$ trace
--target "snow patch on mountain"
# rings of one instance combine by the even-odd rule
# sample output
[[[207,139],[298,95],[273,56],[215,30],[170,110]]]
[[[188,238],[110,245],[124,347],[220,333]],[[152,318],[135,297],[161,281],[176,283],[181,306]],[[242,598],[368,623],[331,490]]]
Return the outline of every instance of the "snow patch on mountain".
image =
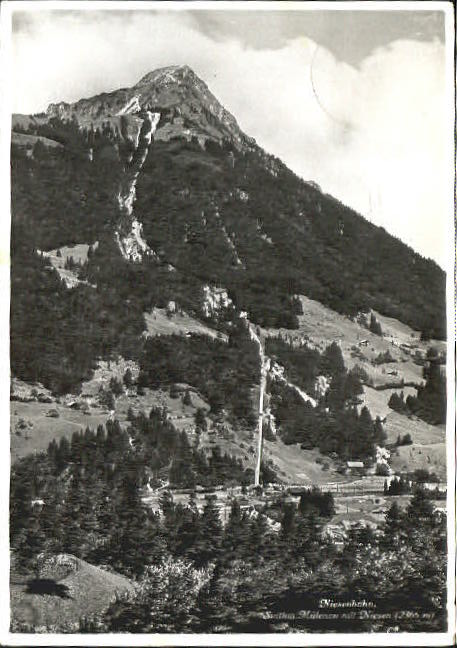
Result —
[[[117,112],[117,116],[128,114],[133,114],[139,112],[141,108],[139,101],[139,96],[137,95],[130,99],[127,103],[121,110]]]

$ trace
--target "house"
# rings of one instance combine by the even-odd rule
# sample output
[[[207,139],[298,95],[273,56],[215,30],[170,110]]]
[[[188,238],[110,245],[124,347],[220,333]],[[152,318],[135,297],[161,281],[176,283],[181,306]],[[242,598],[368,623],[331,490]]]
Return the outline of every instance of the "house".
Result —
[[[356,468],[364,468],[364,463],[360,461],[347,461],[347,467],[351,469]]]
[[[352,474],[360,474],[364,472],[364,463],[360,461],[347,461],[346,464],[347,468],[347,472],[349,472]]]
[[[359,346],[363,346],[367,347],[369,343],[369,341],[365,339],[363,341],[362,339],[359,343],[358,342]]]

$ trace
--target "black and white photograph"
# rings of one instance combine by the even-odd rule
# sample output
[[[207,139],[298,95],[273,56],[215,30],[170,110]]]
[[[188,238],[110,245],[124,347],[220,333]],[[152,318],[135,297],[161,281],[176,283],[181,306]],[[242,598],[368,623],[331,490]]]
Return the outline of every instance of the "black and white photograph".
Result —
[[[2,298],[0,409],[5,431],[1,440],[1,641],[2,645],[266,645],[451,645],[455,625],[454,90],[454,8],[446,2],[5,2],[1,5],[1,195],[0,286]]]

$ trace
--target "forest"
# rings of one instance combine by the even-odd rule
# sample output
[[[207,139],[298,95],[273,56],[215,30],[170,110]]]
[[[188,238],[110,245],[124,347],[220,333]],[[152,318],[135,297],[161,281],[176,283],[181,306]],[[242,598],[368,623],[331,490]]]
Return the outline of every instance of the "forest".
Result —
[[[435,363],[431,363],[428,367],[424,367],[423,372],[425,383],[417,388],[417,396],[408,395],[405,401],[403,391],[399,394],[394,392],[390,398],[388,404],[390,408],[397,412],[405,415],[409,415],[413,414],[432,425],[442,425],[446,423],[447,400],[447,390],[446,376],[440,365]]]
[[[329,379],[330,385],[324,397],[320,398],[317,407],[303,401],[295,389],[278,381],[271,382],[270,386],[272,411],[275,417],[279,435],[286,444],[300,443],[302,449],[318,448],[323,454],[332,455],[342,460],[361,460],[371,464],[376,456],[376,447],[385,445],[386,436],[379,418],[373,420],[368,409],[364,406],[359,413],[357,409],[357,398],[363,391],[360,373],[357,368],[347,371],[340,347],[334,342],[327,347],[323,353],[304,347],[295,349],[280,339],[267,339],[266,349],[285,366],[288,379],[293,378],[295,384],[314,396],[315,381],[318,375],[324,375]]]
[[[371,307],[395,317],[433,337],[444,337],[445,323],[444,274],[432,262],[422,259],[403,245],[350,210],[297,178],[278,161],[279,177],[271,177],[264,156],[234,151],[227,145],[208,143],[205,151],[195,142],[154,142],[138,181],[135,215],[143,222],[146,239],[161,261],[128,264],[115,247],[112,234],[117,215],[114,200],[127,144],[106,122],[102,130],[80,130],[75,122],[63,122],[54,117],[48,124],[32,127],[33,132],[62,143],[64,148],[48,148],[39,141],[30,150],[12,145],[12,252],[11,357],[13,373],[24,380],[38,380],[57,393],[75,389],[90,375],[97,358],[119,352],[130,358],[137,352],[138,337],[145,328],[143,313],[154,306],[163,307],[172,298],[189,312],[201,317],[201,292],[204,282],[225,286],[237,310],[246,310],[251,320],[264,326],[295,327],[301,307],[295,296],[302,293],[348,315]],[[100,241],[84,272],[89,284],[68,290],[35,252],[83,242],[92,243]],[[235,265],[223,233],[223,227],[231,237],[244,268]],[[382,253],[382,271],[372,260]],[[173,273],[166,268],[169,262],[177,269]]]
[[[200,511],[191,492],[187,504],[176,504],[169,490],[162,493],[159,513],[154,513],[142,503],[139,487],[143,472],[142,459],[149,451],[136,452],[139,443],[150,446],[149,460],[158,465],[170,454],[170,438],[160,428],[167,425],[161,412],[155,411],[147,423],[136,421],[132,428],[134,446],[116,424],[74,437],[70,444],[54,444],[43,456],[26,458],[13,470],[11,496],[11,543],[13,560],[18,573],[31,573],[41,552],[51,555],[63,551],[86,558],[103,569],[114,569],[137,584],[133,593],[118,596],[105,612],[82,617],[76,625],[59,618],[47,632],[99,632],[170,633],[386,631],[394,625],[398,631],[442,631],[445,626],[446,581],[446,521],[419,487],[404,510],[394,500],[377,532],[360,524],[352,527],[341,547],[324,528],[334,512],[333,496],[315,489],[302,495],[298,503],[287,502],[281,494],[252,514],[242,508],[235,497],[226,525],[222,524],[214,498],[209,495]],[[377,614],[357,613],[343,618],[334,611],[322,610],[322,600],[329,598],[344,605],[353,599],[363,598]],[[13,619],[12,631],[34,631],[33,627]],[[44,497],[43,508],[31,507],[31,495]],[[176,435],[171,441],[185,453],[191,452]]]
[[[11,476],[11,517],[10,528],[11,546],[17,557],[17,564],[26,568],[39,552],[67,552],[98,565],[108,564],[125,574],[140,574],[154,561],[155,551],[150,552],[152,539],[158,533],[157,520],[142,504],[141,491],[149,482],[157,487],[159,475],[165,478],[171,487],[193,488],[197,484],[204,486],[250,484],[253,479],[253,471],[244,469],[240,461],[226,454],[222,454],[216,445],[208,456],[196,443],[191,447],[185,433],[176,431],[164,410],[152,409],[148,418],[142,413],[131,417],[129,429],[123,430],[117,421],[108,421],[105,427],[100,425],[96,431],[75,432],[70,442],[64,437],[58,442],[52,441],[46,453],[30,455],[15,463]],[[34,509],[31,502],[41,498],[47,503],[42,512]],[[141,542],[149,533],[152,537],[141,546]],[[127,537],[131,537],[132,547],[127,546]],[[275,478],[270,468],[263,478],[268,474]]]
[[[257,346],[250,339],[245,328],[241,326],[236,329],[232,329],[228,343],[202,336],[193,335],[190,339],[177,336],[155,337],[147,340],[140,361],[141,372],[138,381],[140,387],[157,388],[161,385],[169,385],[175,383],[186,383],[195,386],[210,405],[212,414],[220,414],[224,408],[239,422],[252,428],[256,422],[251,391],[259,383],[260,370]]]

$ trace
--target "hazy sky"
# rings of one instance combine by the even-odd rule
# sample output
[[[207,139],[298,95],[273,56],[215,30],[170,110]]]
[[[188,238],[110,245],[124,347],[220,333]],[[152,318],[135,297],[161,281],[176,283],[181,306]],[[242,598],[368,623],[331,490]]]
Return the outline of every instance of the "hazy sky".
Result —
[[[13,46],[14,112],[43,111],[50,102],[74,100],[136,83],[146,72],[162,66],[185,63],[191,66],[229,111],[233,113],[242,129],[270,152],[283,159],[300,177],[317,182],[324,189],[420,251],[445,266],[445,246],[448,173],[444,150],[450,134],[445,127],[445,75],[444,14],[439,11],[162,11],[90,11],[18,11],[13,17]]]

